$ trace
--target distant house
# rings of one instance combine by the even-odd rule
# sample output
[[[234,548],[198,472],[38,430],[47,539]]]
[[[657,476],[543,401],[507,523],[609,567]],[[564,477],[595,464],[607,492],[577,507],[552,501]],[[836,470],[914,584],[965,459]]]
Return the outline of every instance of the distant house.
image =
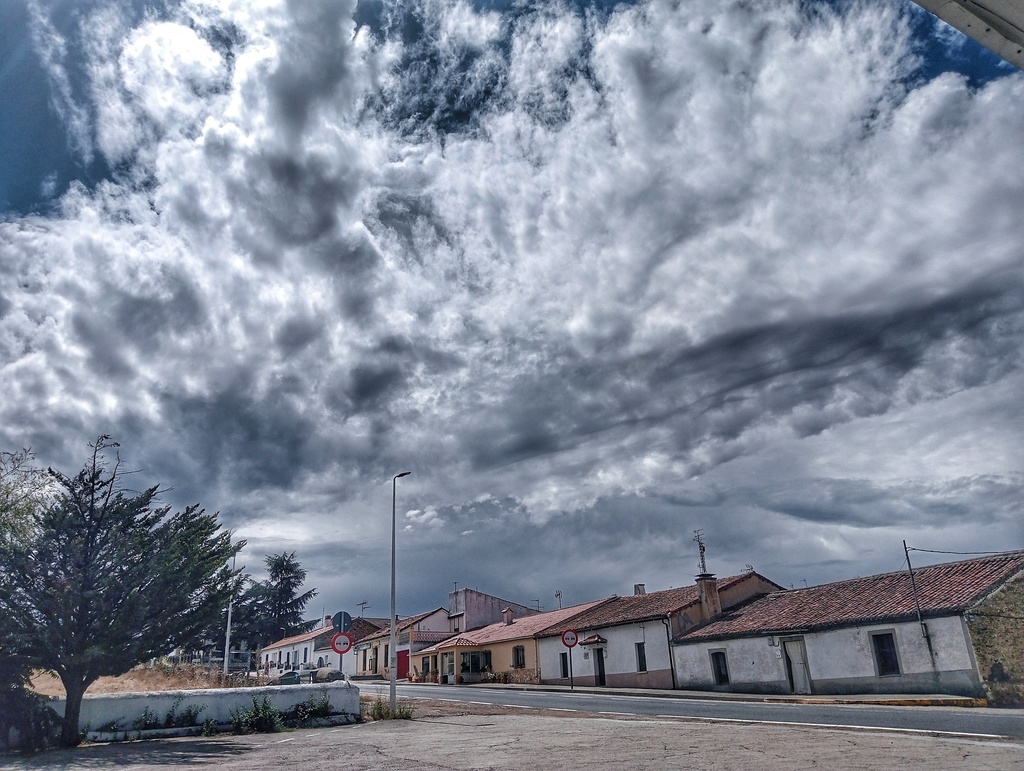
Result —
[[[456,683],[473,683],[488,680],[517,683],[540,683],[537,633],[555,624],[561,623],[607,600],[600,600],[561,609],[539,613],[535,611],[522,618],[517,617],[512,607],[505,607],[502,621],[456,635],[421,651],[416,660],[419,676],[429,681],[437,677],[439,682]]]
[[[400,619],[397,624],[397,663],[396,678],[406,679],[410,670],[410,656],[450,635],[448,628],[448,612],[442,607],[404,619]],[[355,659],[355,677],[389,677],[388,667],[390,650],[390,625],[386,623],[384,628],[367,636],[354,646],[353,650]]]
[[[573,683],[602,686],[670,689],[676,687],[670,643],[675,636],[716,616],[725,608],[731,608],[754,597],[781,589],[778,585],[752,570],[743,574],[717,580],[714,575],[706,573],[698,576],[696,585],[647,593],[644,584],[635,585],[633,595],[612,597],[565,621],[551,626],[538,634],[541,678],[546,683],[569,684],[571,674]],[[578,632],[579,646],[571,651],[562,644],[561,633],[570,628]]]
[[[355,647],[368,637],[376,634],[388,626],[388,618],[379,618],[357,617],[352,619],[352,624],[347,632],[353,639],[353,650],[341,656],[331,648],[331,637],[317,638],[317,645],[314,652],[318,667],[327,667],[341,671],[348,677],[356,676],[357,667]]]
[[[936,692],[976,696],[1021,693],[1024,659],[1024,551],[1009,554],[916,568],[912,573],[901,571],[765,595],[675,637],[673,650],[679,688],[770,693],[913,693]]]
[[[506,610],[511,610],[516,618],[522,618],[538,613],[538,610],[470,588],[460,588],[449,593],[449,605],[448,616],[450,633],[456,634],[479,628],[502,621]]]
[[[307,632],[287,637],[265,646],[260,653],[261,665],[265,671],[289,671],[318,668],[315,651],[328,644],[334,633],[330,616],[326,616],[317,628]]]

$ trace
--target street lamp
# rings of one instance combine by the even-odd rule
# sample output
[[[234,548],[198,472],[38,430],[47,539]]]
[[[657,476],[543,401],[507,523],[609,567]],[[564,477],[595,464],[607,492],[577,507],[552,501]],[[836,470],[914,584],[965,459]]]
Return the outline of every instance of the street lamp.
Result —
[[[394,716],[397,710],[396,692],[397,680],[397,633],[395,577],[396,553],[396,483],[398,478],[408,476],[412,472],[406,471],[393,476],[393,497],[391,547],[391,587],[389,661],[390,691],[390,707],[391,715]]]

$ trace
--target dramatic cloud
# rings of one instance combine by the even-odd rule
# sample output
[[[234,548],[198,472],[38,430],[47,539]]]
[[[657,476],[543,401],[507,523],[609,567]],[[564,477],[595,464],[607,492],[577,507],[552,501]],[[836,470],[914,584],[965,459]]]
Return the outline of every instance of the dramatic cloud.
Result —
[[[219,509],[257,571],[264,554],[295,550],[328,609],[386,606],[392,475],[411,470],[398,484],[402,614],[438,606],[454,581],[550,608],[555,588],[573,603],[646,583],[652,588],[690,583],[697,564],[692,531],[704,529],[711,569],[726,575],[751,564],[779,582],[820,581],[900,567],[903,538],[920,547],[971,552],[1021,546],[1024,241],[1024,75],[994,66],[984,79],[936,65],[972,51],[917,8],[884,3],[606,2],[188,2],[143,12],[125,4],[89,2],[70,25],[54,3],[30,2],[25,34],[50,84],[52,108],[84,173],[65,187],[55,175],[39,177],[40,201],[0,220],[0,441],[9,448],[33,446],[42,462],[72,470],[98,433],[112,433],[141,477],[169,486],[168,500]]]

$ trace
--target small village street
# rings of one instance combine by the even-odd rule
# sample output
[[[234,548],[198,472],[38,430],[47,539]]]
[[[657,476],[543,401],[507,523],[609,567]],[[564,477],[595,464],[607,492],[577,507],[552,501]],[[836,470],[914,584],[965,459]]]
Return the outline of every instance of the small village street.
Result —
[[[472,689],[473,701],[414,699],[414,720],[372,722],[350,726],[269,734],[180,739],[85,746],[26,758],[4,757],[0,761],[2,771],[60,768],[75,771],[118,769],[153,771],[170,767],[215,768],[224,771],[299,768],[310,771],[334,769],[536,769],[541,771],[570,768],[625,769],[771,769],[779,768],[908,769],[963,768],[1006,770],[1024,768],[1024,740],[990,739],[891,730],[805,727],[792,724],[740,722],[610,713],[623,708],[623,699],[607,700],[602,711],[569,711],[563,708],[522,708],[508,698],[504,705],[482,704],[483,689]],[[912,713],[962,712],[948,708],[903,708]],[[1019,711],[1001,711],[1010,718],[1023,719]],[[665,702],[687,703],[683,700],[661,699]]]

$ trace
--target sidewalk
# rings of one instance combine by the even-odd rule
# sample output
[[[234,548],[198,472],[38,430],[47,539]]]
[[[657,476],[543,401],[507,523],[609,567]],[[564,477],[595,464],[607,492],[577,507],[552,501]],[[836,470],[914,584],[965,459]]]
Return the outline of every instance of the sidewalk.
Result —
[[[807,704],[853,704],[901,706],[987,707],[986,699],[942,694],[852,694],[848,695],[822,694],[758,694],[673,690],[576,686],[517,684],[482,683],[452,686],[469,690],[483,688],[505,690],[561,692],[639,696],[653,698]],[[390,684],[384,680],[353,681],[358,686],[365,683],[374,687],[386,687]],[[398,681],[402,684],[432,687],[433,683],[412,683]]]

